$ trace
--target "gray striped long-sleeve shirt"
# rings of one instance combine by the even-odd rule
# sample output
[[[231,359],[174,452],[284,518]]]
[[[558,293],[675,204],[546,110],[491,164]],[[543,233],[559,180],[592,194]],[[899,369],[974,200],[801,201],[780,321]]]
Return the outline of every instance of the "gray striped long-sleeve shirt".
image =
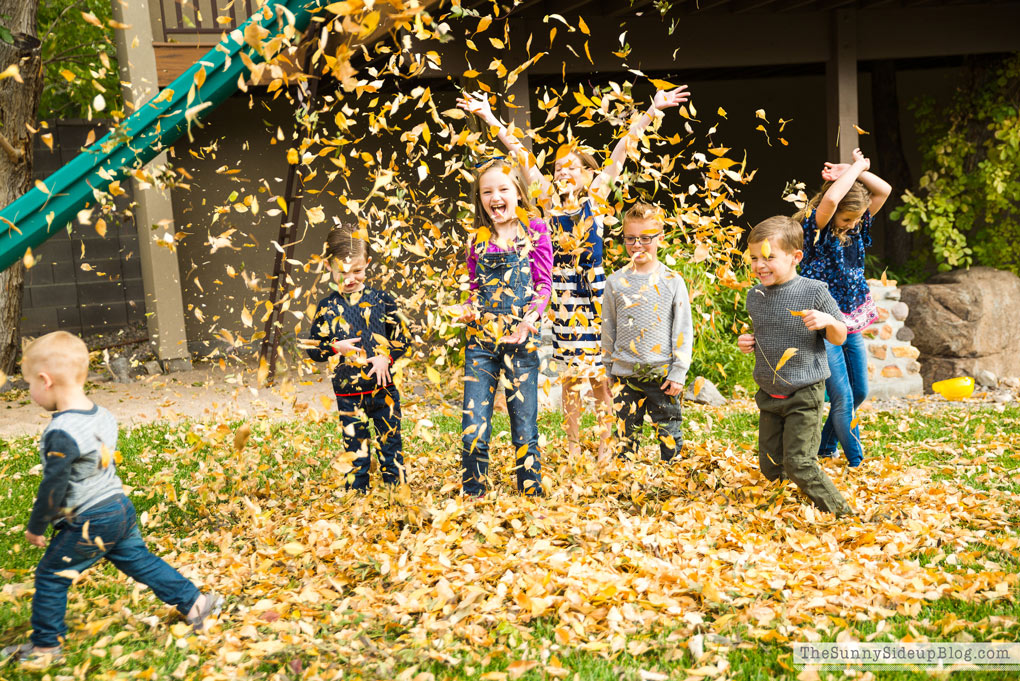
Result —
[[[116,420],[109,411],[95,404],[91,410],[66,410],[54,414],[41,439],[40,454],[43,465],[43,476],[27,528],[32,534],[42,535],[49,524],[62,516],[83,511],[123,492],[122,483],[117,475],[114,459],[118,433]]]
[[[679,274],[660,263],[657,269],[649,274],[638,274],[628,265],[607,278],[603,295],[603,317],[602,336],[603,358],[609,376],[628,376],[650,371],[683,385],[692,360],[693,328],[689,296],[684,280]]]

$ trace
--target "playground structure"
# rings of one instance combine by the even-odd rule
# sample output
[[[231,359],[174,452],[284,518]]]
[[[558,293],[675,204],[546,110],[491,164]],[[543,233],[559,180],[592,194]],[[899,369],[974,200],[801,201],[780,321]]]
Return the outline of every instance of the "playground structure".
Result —
[[[206,117],[212,110],[238,89],[250,71],[249,65],[264,62],[264,56],[244,38],[253,33],[248,27],[255,23],[268,32],[268,38],[284,33],[295,42],[311,23],[313,15],[325,4],[325,0],[286,0],[256,13],[240,27],[231,32],[189,69],[142,106],[110,133],[86,149],[71,162],[0,211],[3,232],[0,236],[0,270],[6,269],[73,220],[79,212],[94,203],[96,194],[103,192],[114,182],[127,178],[134,169],[148,163]]]

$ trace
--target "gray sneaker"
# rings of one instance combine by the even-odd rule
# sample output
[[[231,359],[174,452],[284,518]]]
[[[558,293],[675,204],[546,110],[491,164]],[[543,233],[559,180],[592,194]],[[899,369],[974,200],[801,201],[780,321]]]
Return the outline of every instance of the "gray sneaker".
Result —
[[[191,625],[195,631],[202,631],[205,625],[206,618],[217,615],[222,609],[224,602],[224,598],[214,591],[210,591],[205,595],[205,601],[194,617],[185,617],[187,624]]]
[[[35,668],[42,669],[54,664],[63,662],[64,657],[61,646],[51,651],[40,651],[31,642],[22,644],[5,647],[0,652],[0,661],[5,662],[12,660]]]

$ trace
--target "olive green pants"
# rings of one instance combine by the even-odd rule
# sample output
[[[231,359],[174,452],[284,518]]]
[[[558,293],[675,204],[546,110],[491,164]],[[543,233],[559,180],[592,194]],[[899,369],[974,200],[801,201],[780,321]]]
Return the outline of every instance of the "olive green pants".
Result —
[[[784,478],[792,481],[822,510],[841,516],[854,513],[849,505],[818,464],[817,455],[820,438],[825,389],[824,381],[800,389],[784,399],[774,397],[760,389],[754,398],[760,410],[759,433],[759,462],[762,473],[769,481]]]

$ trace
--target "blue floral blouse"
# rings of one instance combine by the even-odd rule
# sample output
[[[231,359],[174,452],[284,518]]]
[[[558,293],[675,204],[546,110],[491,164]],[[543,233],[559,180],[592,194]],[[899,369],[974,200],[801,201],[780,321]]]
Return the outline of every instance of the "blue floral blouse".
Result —
[[[847,236],[847,240],[842,242],[830,232],[828,225],[819,232],[815,217],[816,209],[803,221],[804,237],[804,255],[801,265],[801,276],[825,282],[842,312],[850,313],[860,308],[869,299],[870,291],[864,272],[866,248],[872,245],[870,230],[873,219],[869,211],[865,211],[858,224]]]

